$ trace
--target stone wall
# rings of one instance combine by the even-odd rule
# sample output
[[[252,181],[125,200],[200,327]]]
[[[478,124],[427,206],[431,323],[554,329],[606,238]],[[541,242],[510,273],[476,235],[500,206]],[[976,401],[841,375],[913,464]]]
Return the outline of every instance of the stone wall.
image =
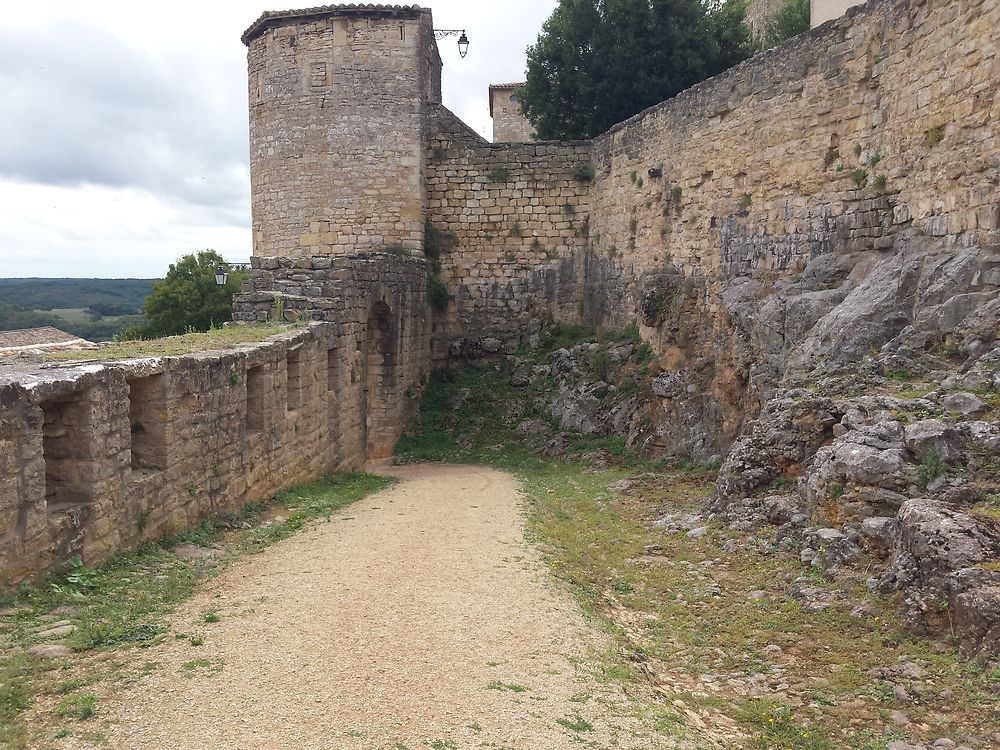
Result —
[[[449,111],[438,109],[427,163],[428,254],[440,260],[441,277],[454,297],[446,313],[435,316],[434,357],[439,363],[453,345],[455,354],[484,337],[499,341],[507,350],[517,347],[523,336],[536,332],[541,320],[578,320],[583,300],[583,265],[588,241],[590,145],[586,143],[488,144],[463,126]]]
[[[356,326],[319,322],[306,329],[230,350],[183,356],[125,361],[7,368],[0,375],[0,585],[7,586],[51,570],[78,556],[91,565],[120,550],[195,526],[202,518],[268,498],[280,489],[319,477],[328,471],[362,469],[366,456],[358,435],[364,435],[366,367],[357,354],[367,351]],[[378,374],[378,388],[391,379],[389,367]],[[403,421],[396,413],[393,442]],[[383,427],[386,422],[375,413],[374,421]]]
[[[282,319],[289,321],[330,321],[353,343],[342,350],[333,365],[354,389],[355,408],[346,411],[341,427],[350,438],[342,450],[357,464],[389,458],[402,431],[416,424],[419,393],[430,375],[430,337],[427,298],[426,264],[422,257],[412,257],[397,253],[369,253],[343,257],[317,256],[310,258],[252,258],[252,276],[234,302],[234,321],[248,323]]]
[[[427,104],[439,101],[441,63],[434,40],[430,11],[417,8],[362,8],[349,6],[297,12],[266,14],[243,35],[248,48],[252,201],[254,254],[262,256],[305,256],[345,253],[392,243],[419,249],[423,236],[423,153]]]
[[[998,87],[996,48],[1000,30],[1000,6],[980,0],[886,0],[851,9],[846,17],[790,41],[633,118],[593,141],[596,182],[590,193],[592,249],[601,266],[620,282],[612,290],[625,304],[605,304],[607,325],[620,326],[638,317],[664,368],[678,371],[690,397],[665,403],[661,446],[706,456],[723,450],[789,371],[809,372],[825,360],[846,362],[878,349],[922,315],[914,301],[939,304],[962,293],[970,313],[998,283],[996,248],[998,237]],[[867,317],[847,324],[833,312],[867,281],[873,288],[861,302],[872,305]],[[913,294],[924,286],[937,290],[924,297]],[[692,431],[692,414],[703,422]]]

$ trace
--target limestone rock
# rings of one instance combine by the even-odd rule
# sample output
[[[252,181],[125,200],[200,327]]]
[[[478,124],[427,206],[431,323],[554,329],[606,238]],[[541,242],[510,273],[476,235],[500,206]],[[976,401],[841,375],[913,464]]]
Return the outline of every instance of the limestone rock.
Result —
[[[961,392],[948,395],[942,400],[942,404],[948,411],[960,414],[964,416],[976,416],[980,414],[985,410],[985,406],[982,400],[977,396],[973,394],[965,392]]]
[[[30,657],[36,659],[51,659],[67,657],[72,655],[73,651],[69,648],[65,646],[54,644],[41,644],[29,648],[27,652]]]
[[[918,460],[923,460],[931,456],[935,456],[945,463],[953,463],[962,457],[962,450],[965,442],[960,433],[952,426],[938,419],[928,419],[908,425],[905,429],[905,447],[914,454]]]

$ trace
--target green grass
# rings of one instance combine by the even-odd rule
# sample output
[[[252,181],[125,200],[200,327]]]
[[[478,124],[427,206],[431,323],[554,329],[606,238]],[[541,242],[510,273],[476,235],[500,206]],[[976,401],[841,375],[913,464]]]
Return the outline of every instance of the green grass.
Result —
[[[146,357],[177,356],[194,352],[231,349],[242,344],[258,342],[275,335],[295,329],[292,325],[235,325],[202,333],[194,333],[158,339],[114,342],[94,351],[74,352],[53,352],[43,355],[46,360],[105,361]]]
[[[224,661],[221,657],[192,659],[181,664],[180,670],[184,677],[189,678],[193,678],[197,676],[205,676],[209,677],[214,676],[221,672],[224,666]]]
[[[487,688],[491,690],[504,691],[516,693],[522,693],[528,690],[526,687],[516,683],[507,683],[500,681],[492,681],[487,684]]]
[[[590,722],[578,715],[572,718],[557,718],[557,724],[576,733],[593,731],[593,726]]]
[[[65,718],[71,718],[82,721],[92,718],[96,712],[96,696],[90,693],[75,695],[68,696],[61,701],[56,709],[55,713],[60,717]]]
[[[219,573],[232,559],[259,551],[288,537],[313,520],[327,518],[340,509],[395,482],[391,478],[362,474],[334,475],[276,495],[275,504],[287,517],[285,521],[261,525],[267,505],[250,505],[239,515],[207,520],[188,532],[120,554],[93,570],[78,562],[44,585],[20,587],[14,594],[0,597],[0,609],[16,605],[25,613],[14,621],[18,629],[4,633],[17,643],[30,644],[29,629],[40,625],[40,617],[61,606],[72,605],[78,609],[73,618],[77,629],[66,642],[80,654],[59,667],[48,662],[31,662],[20,652],[0,663],[0,747],[16,750],[27,746],[32,732],[47,730],[45,724],[73,709],[84,713],[87,699],[76,696],[77,689],[117,674],[121,669],[108,667],[103,659],[87,660],[88,652],[102,651],[129,654],[128,647],[146,647],[166,637],[165,618],[194,593],[204,580]],[[66,695],[50,716],[29,728],[23,724],[23,714],[39,696]],[[214,560],[190,560],[178,558],[170,550],[181,542],[220,547]],[[211,609],[202,615],[204,623],[216,622],[219,614]],[[204,636],[193,634],[187,637],[193,647],[203,644]],[[64,669],[83,669],[83,675],[57,674]],[[231,532],[230,528],[242,528],[245,522],[252,526],[248,531]]]

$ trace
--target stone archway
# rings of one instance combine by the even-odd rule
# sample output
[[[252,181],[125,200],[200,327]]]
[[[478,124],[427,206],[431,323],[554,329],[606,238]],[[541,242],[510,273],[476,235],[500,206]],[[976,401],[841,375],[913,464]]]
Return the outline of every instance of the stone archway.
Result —
[[[391,458],[398,430],[398,415],[397,334],[391,309],[384,301],[374,303],[369,315],[366,328],[364,396],[364,420],[365,454],[368,461],[379,461]]]

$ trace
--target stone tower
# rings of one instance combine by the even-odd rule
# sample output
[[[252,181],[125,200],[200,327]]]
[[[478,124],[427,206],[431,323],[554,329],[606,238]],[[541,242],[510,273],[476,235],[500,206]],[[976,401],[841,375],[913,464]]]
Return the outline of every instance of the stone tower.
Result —
[[[493,120],[493,143],[518,142],[529,142],[533,140],[531,125],[522,112],[519,95],[519,90],[526,84],[522,83],[509,83],[505,84],[494,84],[489,87],[490,113]]]
[[[248,54],[253,235],[253,255],[270,257],[344,255],[396,244],[415,249],[422,247],[424,224],[424,130],[429,105],[441,102],[441,62],[434,37],[430,10],[412,6],[349,5],[266,13],[242,35]]]

